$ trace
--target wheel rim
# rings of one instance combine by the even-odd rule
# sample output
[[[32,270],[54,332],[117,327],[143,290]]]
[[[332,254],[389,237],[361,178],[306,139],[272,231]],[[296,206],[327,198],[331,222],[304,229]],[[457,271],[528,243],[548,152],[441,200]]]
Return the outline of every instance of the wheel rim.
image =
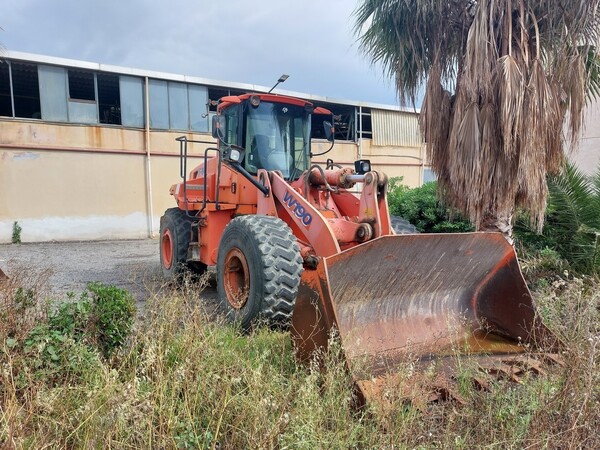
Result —
[[[162,263],[164,268],[169,269],[171,268],[173,260],[173,244],[171,234],[169,229],[166,229],[162,235],[161,244]]]
[[[224,272],[223,274],[224,288],[228,303],[236,310],[241,309],[247,302],[249,295],[249,273],[247,261],[242,251],[237,248],[231,248],[225,257]]]

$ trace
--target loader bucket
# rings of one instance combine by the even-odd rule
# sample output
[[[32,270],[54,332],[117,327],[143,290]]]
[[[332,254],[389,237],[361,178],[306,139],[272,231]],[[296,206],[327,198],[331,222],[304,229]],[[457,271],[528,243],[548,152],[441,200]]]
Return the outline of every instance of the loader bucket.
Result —
[[[549,333],[536,318],[532,298],[521,273],[514,250],[499,233],[465,233],[461,234],[425,234],[384,236],[324,259],[315,270],[305,270],[293,318],[292,333],[298,355],[302,359],[310,358],[315,350],[326,347],[331,329],[337,329],[350,372],[361,389],[373,379],[393,374],[400,362],[408,359],[427,361],[459,353],[479,356],[520,354]]]

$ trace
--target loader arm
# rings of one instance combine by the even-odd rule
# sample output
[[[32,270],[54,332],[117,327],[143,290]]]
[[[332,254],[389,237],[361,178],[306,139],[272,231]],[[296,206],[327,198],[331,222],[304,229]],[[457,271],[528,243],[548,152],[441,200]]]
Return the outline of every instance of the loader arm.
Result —
[[[308,253],[320,257],[334,256],[342,251],[377,237],[392,234],[386,197],[387,179],[374,172],[358,175],[338,170],[306,172],[300,179],[293,183],[289,183],[276,171],[269,172],[262,170],[258,172],[258,180],[268,189],[269,195],[259,195],[257,206],[257,213],[284,218],[298,239],[305,247],[304,254]],[[347,186],[356,182],[364,182],[361,196],[357,197],[344,189],[337,189],[340,185]]]
[[[260,169],[258,176],[259,180],[269,189],[269,195],[259,195],[256,213],[283,218],[290,225],[296,236],[305,244],[309,244],[317,255],[328,256],[340,253],[340,247],[336,239],[335,234],[328,221],[298,192],[277,172],[268,172]]]

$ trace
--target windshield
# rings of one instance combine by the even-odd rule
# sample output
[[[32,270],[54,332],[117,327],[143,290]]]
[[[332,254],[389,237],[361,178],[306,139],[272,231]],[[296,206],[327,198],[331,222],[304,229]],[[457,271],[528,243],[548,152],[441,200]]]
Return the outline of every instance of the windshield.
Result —
[[[308,167],[309,159],[308,155],[310,142],[310,122],[308,113],[303,107],[280,103],[272,103],[262,101],[257,108],[247,104],[247,120],[245,130],[245,146],[246,150],[245,169],[252,174],[256,174],[259,167],[268,170],[278,170],[282,172],[284,177],[289,180],[297,179]]]

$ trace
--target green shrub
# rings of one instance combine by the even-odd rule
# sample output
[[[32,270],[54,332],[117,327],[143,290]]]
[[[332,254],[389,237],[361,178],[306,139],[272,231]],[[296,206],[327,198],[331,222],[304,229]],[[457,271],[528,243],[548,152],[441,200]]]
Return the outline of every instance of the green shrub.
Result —
[[[401,184],[401,178],[391,178],[389,185],[388,201],[391,214],[401,216],[414,225],[420,232],[431,233],[465,232],[473,230],[473,226],[457,214],[450,211],[440,203],[437,197],[437,182],[430,182],[416,188],[410,188]]]
[[[518,250],[519,259],[521,268],[526,279],[531,288],[537,291],[541,289],[546,288],[552,283],[568,278],[570,268],[569,263],[555,250],[547,247],[542,249],[536,249]]]
[[[11,242],[14,244],[21,244],[21,236],[22,228],[18,223],[17,221],[14,221],[12,229],[12,235]]]
[[[26,385],[28,376],[54,383],[58,382],[61,378],[86,375],[90,368],[99,367],[98,354],[108,358],[123,345],[130,333],[135,314],[134,298],[126,291],[112,286],[106,286],[100,283],[90,283],[87,290],[77,298],[71,297],[68,301],[52,302],[45,306],[49,309],[46,320],[40,322],[29,331],[20,344],[18,338],[7,338],[6,346],[18,353],[21,349],[25,357],[22,363],[24,376],[21,384]],[[32,289],[18,288],[14,300],[16,305],[32,303],[33,299]]]
[[[78,340],[83,340],[85,331],[88,329],[88,323],[90,319],[90,311],[91,305],[85,293],[78,300],[59,303],[55,311],[50,316],[48,322],[49,327],[54,330],[57,330],[66,335],[72,336]]]
[[[572,269],[581,274],[600,274],[600,167],[595,176],[587,177],[571,164],[567,164],[561,174],[548,178],[549,196],[545,224],[541,234],[535,233],[528,225],[528,221],[526,215],[520,215],[516,222],[515,229],[515,234],[521,246],[527,251],[535,252],[547,248],[555,249],[563,259],[567,260]]]
[[[57,329],[48,324],[41,324],[32,329],[24,343],[23,350],[25,357],[22,361],[23,367],[20,373],[22,377],[19,384],[21,388],[26,388],[30,377],[46,384],[63,384],[64,380],[85,379],[91,373],[97,372],[101,366],[97,352],[81,340],[77,340],[65,330]]]
[[[39,324],[32,329],[25,340],[24,351],[33,357],[33,368],[41,369],[45,372],[56,373],[60,372],[62,367],[68,362],[68,356],[74,343],[83,344],[85,337],[83,333],[89,318],[89,302],[84,301],[59,303],[54,311],[49,314],[47,322]]]
[[[22,349],[28,358],[27,366],[31,368],[34,375],[53,379],[73,371],[77,372],[95,358],[95,353],[100,353],[106,358],[110,357],[114,351],[123,345],[130,333],[135,315],[135,306],[133,298],[127,291],[111,286],[106,286],[100,283],[91,283],[88,287],[88,292],[84,292],[77,298],[71,297],[68,301],[50,302],[44,306],[48,309],[46,318],[30,329],[23,338],[9,336],[6,342],[8,347],[17,351]],[[35,298],[31,289],[18,288],[14,294],[15,312],[24,311],[22,305],[30,307]],[[23,317],[22,322],[28,319]]]
[[[105,357],[109,357],[115,350],[124,344],[131,330],[135,315],[135,301],[131,295],[125,290],[112,286],[107,286],[100,283],[90,283],[87,288],[90,293],[90,318],[93,336],[99,349]]]

